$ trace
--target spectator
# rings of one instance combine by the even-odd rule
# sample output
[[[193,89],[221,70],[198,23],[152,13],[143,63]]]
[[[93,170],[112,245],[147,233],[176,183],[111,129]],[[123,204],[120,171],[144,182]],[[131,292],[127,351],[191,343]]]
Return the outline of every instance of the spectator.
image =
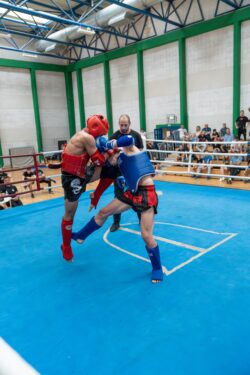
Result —
[[[200,137],[201,131],[201,127],[200,126],[196,126],[195,136],[197,141],[198,139],[199,135]]]
[[[207,145],[203,143],[199,144],[199,142],[196,146],[198,152],[204,152],[206,150],[207,146]],[[205,135],[205,132],[201,131],[200,135],[198,137],[198,141],[201,142],[207,142],[207,139]]]
[[[232,168],[231,166],[225,167],[221,167],[221,174],[225,175],[225,172],[231,176],[235,176],[239,174],[241,170],[240,168],[237,168],[237,165],[241,165],[243,159],[242,156],[238,155],[233,155],[229,157],[230,162],[229,165],[234,165]],[[230,153],[239,153],[239,152],[238,148],[233,145],[230,150]],[[229,178],[227,180],[226,178],[227,183],[231,184],[233,179]],[[221,179],[220,177],[220,181],[225,181],[225,178],[226,177],[222,177]],[[236,168],[235,166],[236,164]]]
[[[224,137],[223,136],[223,141],[226,142],[233,142],[234,138],[233,134],[231,134],[231,131],[228,127],[226,130],[226,133]],[[227,153],[229,148],[231,147],[231,144],[222,144],[221,147],[222,152],[223,152]]]
[[[38,169],[38,173],[40,184],[46,183],[49,187],[48,192],[51,194],[53,194],[53,192],[51,188],[52,182],[56,183],[56,180],[49,178],[51,177],[46,177],[43,171],[44,170]],[[33,173],[34,179],[36,175],[36,171],[34,168],[33,171],[32,169]]]
[[[32,188],[35,183],[35,178],[34,174],[32,170],[32,167],[27,167],[25,171],[24,169],[23,176],[24,182],[23,186],[26,191],[27,187],[29,189],[31,193],[31,197],[33,198],[35,197],[33,191],[32,193],[33,188]]]
[[[250,177],[250,156],[248,156],[247,161],[247,166],[248,166],[244,173],[245,178],[246,177]],[[244,183],[248,183],[250,180],[250,179],[244,179]]]
[[[198,173],[207,173],[210,175],[211,173],[211,168],[213,168],[209,165],[203,165],[206,164],[211,164],[213,159],[212,155],[206,153],[202,158],[200,163],[193,167],[193,170],[197,172]],[[197,179],[201,177],[200,175],[192,175],[194,176],[192,177]],[[210,177],[211,176],[207,176],[207,179],[210,179]]]
[[[202,133],[203,131],[206,139],[206,140],[211,141],[211,131],[212,131],[210,127],[209,128],[208,124],[205,124],[203,130],[202,128]]]
[[[10,176],[7,176],[4,180],[4,186],[3,184],[2,190],[4,190],[5,195],[11,195],[11,201],[6,203],[7,207],[13,207],[22,206],[23,204],[18,195],[17,194],[18,190],[16,186],[11,183],[11,179]]]
[[[159,153],[154,151],[150,151],[150,150],[154,150],[158,148],[157,144],[154,143],[156,142],[148,141],[146,143],[146,148],[148,156],[151,161],[159,160]],[[154,163],[153,161],[153,165],[155,169],[160,169],[160,164],[158,163]]]
[[[4,179],[8,176],[8,172],[7,174],[3,169],[4,168],[0,168],[0,184],[3,184],[4,183]]]
[[[227,127],[226,123],[224,123],[223,122],[222,127],[220,130],[220,135],[222,139],[224,137],[226,133]]]
[[[238,130],[238,138],[240,141],[241,135],[243,135],[245,142],[246,140],[246,123],[249,122],[248,118],[244,115],[244,111],[242,110],[240,111],[240,115],[236,120],[236,127]]]
[[[182,142],[187,134],[187,129],[185,129],[183,124],[181,124],[181,126],[177,131],[179,134],[179,138]]]
[[[186,152],[184,151],[189,152],[189,149],[187,144],[186,143],[184,144],[180,144],[178,148],[177,147],[177,151],[179,151],[182,153],[178,154],[177,155],[176,160],[179,161],[183,162],[187,162],[188,160],[188,154],[183,152]]]
[[[212,142],[221,141],[220,135],[219,134],[216,129],[213,129],[212,136],[211,138]],[[216,153],[220,153],[221,151],[220,144],[212,144],[213,152]],[[218,160],[218,156],[216,154],[214,157],[215,160]]]

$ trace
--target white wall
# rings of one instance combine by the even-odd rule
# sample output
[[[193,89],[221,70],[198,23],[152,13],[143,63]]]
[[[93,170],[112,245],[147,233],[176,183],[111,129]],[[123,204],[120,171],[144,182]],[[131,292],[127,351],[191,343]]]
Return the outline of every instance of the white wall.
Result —
[[[9,148],[15,147],[32,146],[37,150],[36,130],[32,98],[30,74],[29,70],[20,69],[4,68],[0,68],[0,136],[3,153],[5,155],[9,155]]]
[[[227,123],[228,127],[232,128],[233,78],[233,27],[229,27],[214,31],[191,38],[187,39],[186,52],[188,107],[189,128],[192,132],[197,124],[203,126],[206,122],[213,128],[220,129],[223,122]]]
[[[145,51],[143,55],[144,57],[144,77],[145,95],[146,117],[146,127],[147,131],[153,131],[156,124],[166,124],[166,114],[176,114],[179,122],[180,116],[180,106],[179,83],[179,68],[178,47],[178,43],[172,43],[167,45]]]
[[[137,66],[137,59],[136,55],[132,55],[122,58],[116,59],[110,62],[111,91],[112,101],[113,125],[114,131],[119,128],[118,123],[119,118],[121,114],[128,114],[131,119],[131,127],[135,130],[140,131],[139,114],[138,89]]]
[[[85,68],[87,69],[82,69],[83,85],[84,99],[85,107],[85,111],[86,121],[89,116],[96,114],[102,114],[106,117],[106,103],[105,98],[104,79],[104,75],[103,64],[100,64],[93,67]]]
[[[60,72],[37,71],[36,76],[38,96],[43,144],[44,151],[58,150],[58,140],[69,140],[69,131],[67,107],[66,96],[66,91],[64,74]]]

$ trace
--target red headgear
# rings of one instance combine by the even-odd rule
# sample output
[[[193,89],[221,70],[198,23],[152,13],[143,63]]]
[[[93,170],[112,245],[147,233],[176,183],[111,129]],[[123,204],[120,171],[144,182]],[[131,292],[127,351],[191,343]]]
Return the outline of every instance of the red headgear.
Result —
[[[87,127],[89,131],[89,135],[90,134],[95,138],[99,137],[100,136],[105,135],[108,133],[109,125],[107,119],[102,115],[93,115],[87,119]]]

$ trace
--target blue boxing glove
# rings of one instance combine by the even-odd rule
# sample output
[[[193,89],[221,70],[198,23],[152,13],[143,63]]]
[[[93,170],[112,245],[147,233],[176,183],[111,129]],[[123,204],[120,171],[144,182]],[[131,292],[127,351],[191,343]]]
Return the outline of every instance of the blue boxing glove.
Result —
[[[96,138],[96,146],[98,150],[102,153],[106,152],[107,151],[107,147],[106,147],[108,140],[106,137],[102,136]]]
[[[128,186],[124,177],[125,176],[119,176],[118,178],[117,176],[116,183],[119,189],[123,191],[123,192],[127,191],[128,187]]]
[[[102,136],[97,138],[96,139],[96,146],[101,153],[111,150],[117,147],[127,147],[133,145],[134,145],[134,138],[130,135],[124,135],[117,140],[113,139],[114,140],[106,140],[108,139]]]
[[[125,136],[121,136],[117,141],[117,147],[127,147],[135,144],[134,138],[130,135],[123,135]]]

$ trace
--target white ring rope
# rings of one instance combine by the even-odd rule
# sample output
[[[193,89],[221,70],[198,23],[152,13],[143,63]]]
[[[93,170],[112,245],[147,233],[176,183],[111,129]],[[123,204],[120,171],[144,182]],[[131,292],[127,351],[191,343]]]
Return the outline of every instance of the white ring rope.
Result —
[[[197,160],[197,155],[211,155],[213,159],[215,157],[227,158],[229,159],[232,156],[239,156],[246,159],[250,157],[249,151],[240,152],[239,150],[242,146],[245,148],[250,146],[250,142],[246,141],[234,141],[230,142],[226,141],[205,142],[195,141],[184,141],[166,140],[148,139],[145,141],[153,143],[153,147],[158,147],[159,143],[161,148],[165,143],[166,149],[170,143],[172,148],[174,144],[183,145],[189,145],[189,149],[185,151],[185,150],[165,149],[165,150],[155,148],[151,149],[147,148],[146,150],[149,154],[153,164],[160,164],[160,167],[164,166],[167,168],[163,170],[156,169],[156,174],[165,174],[195,176],[200,177],[204,176],[208,177],[219,178],[230,180],[234,179],[237,180],[242,180],[249,181],[250,177],[239,175],[230,175],[230,169],[237,168],[241,171],[249,169],[249,159],[247,164],[230,164],[230,160],[228,164],[203,163],[203,159],[198,160],[195,162],[191,159],[194,154]],[[219,152],[210,152],[206,149],[201,151],[193,150],[193,146],[198,145],[204,145],[209,146],[214,144],[219,145],[217,144],[226,145],[228,149],[232,151],[234,149],[239,152]],[[198,172],[193,168],[200,169],[207,167],[207,169],[218,168],[222,168],[222,173],[218,174],[210,173],[204,173]],[[166,160],[165,158],[171,155],[186,155],[188,160],[188,161],[173,160],[173,159]],[[170,166],[181,167],[187,167],[188,171],[182,170],[169,170]],[[225,169],[229,170],[229,175],[223,174]],[[162,154],[164,159],[160,161]],[[153,154],[157,157],[159,158],[153,158]]]

